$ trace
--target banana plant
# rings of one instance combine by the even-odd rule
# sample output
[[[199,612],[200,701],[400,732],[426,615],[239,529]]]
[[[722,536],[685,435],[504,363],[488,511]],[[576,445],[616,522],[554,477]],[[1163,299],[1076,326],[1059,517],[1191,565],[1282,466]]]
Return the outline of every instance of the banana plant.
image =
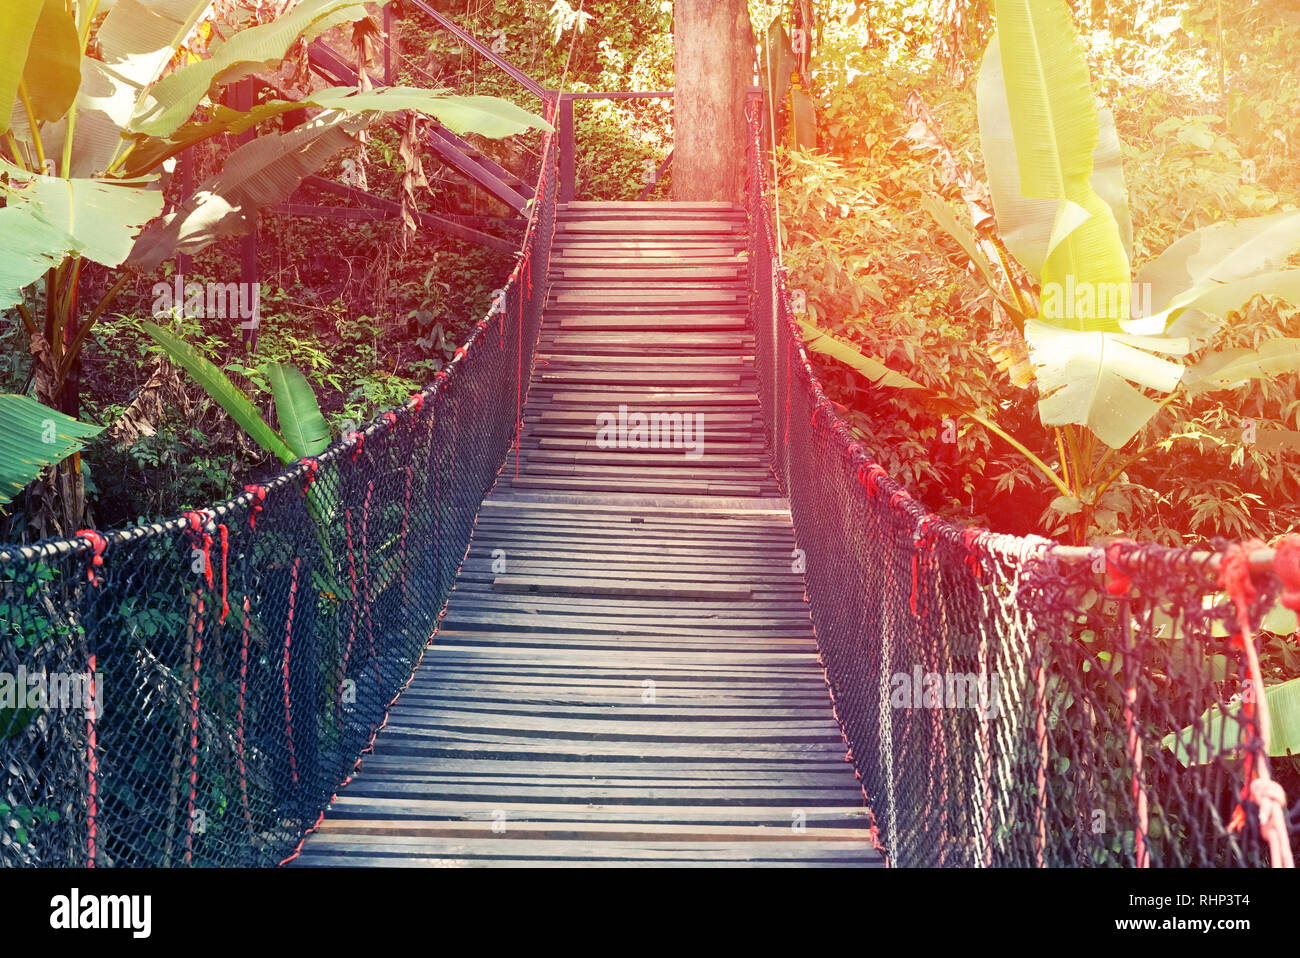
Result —
[[[170,359],[185,370],[242,429],[250,439],[285,465],[319,455],[331,442],[330,432],[313,390],[301,371],[291,365],[271,363],[265,367],[280,428],[279,432],[265,421],[253,400],[197,349],[175,334],[151,322],[143,322],[143,328],[165,351]],[[331,494],[322,483],[313,483],[307,490],[307,509],[321,553],[323,576],[318,585],[324,593],[341,595],[339,580],[335,573],[330,531],[334,527],[337,509]]]
[[[0,394],[0,505],[16,496],[47,467],[81,450],[86,442],[100,432],[102,428],[82,423],[39,403],[26,395]]]
[[[283,60],[294,42],[313,39],[334,26],[368,17],[367,4],[355,0],[303,0],[274,20],[238,30],[200,55],[191,49],[197,32],[216,15],[213,0],[40,0],[7,0],[0,22],[0,264],[0,311],[13,312],[23,324],[32,357],[35,399],[75,418],[79,411],[77,368],[87,336],[137,270],[148,270],[177,253],[193,253],[214,242],[253,231],[260,210],[286,199],[303,180],[344,149],[378,116],[407,110],[433,117],[454,131],[498,138],[549,126],[541,119],[499,98],[454,96],[444,90],[332,88],[296,100],[272,100],[243,113],[217,104],[220,89]],[[220,134],[247,132],[287,111],[308,108],[319,111],[310,121],[286,132],[264,132],[226,157],[223,167],[176,210],[163,216],[163,183],[178,155]],[[48,517],[47,528],[68,533],[81,522],[85,502],[78,462],[53,466],[62,514]],[[107,292],[94,303],[80,302],[79,277],[86,261],[118,271]]]
[[[1113,115],[1097,106],[1080,40],[1064,0],[997,0],[997,28],[986,49],[977,85],[979,134],[1002,245],[1038,283],[1038,290],[1018,289],[1005,262],[996,272],[973,237],[942,204],[930,197],[925,204],[938,225],[959,243],[1022,338],[1018,346],[997,357],[1005,370],[1018,365],[1037,386],[1040,420],[1055,432],[1060,465],[1047,473],[1061,493],[1052,506],[1065,515],[1076,544],[1088,538],[1093,508],[1124,469],[1160,446],[1154,442],[1111,462],[1165,406],[1182,395],[1300,369],[1300,340],[1274,340],[1253,351],[1212,353],[1190,366],[1186,358],[1208,347],[1226,318],[1260,294],[1300,302],[1300,269],[1286,267],[1286,260],[1300,245],[1300,211],[1213,225],[1184,236],[1134,275],[1131,270],[1132,224]]]

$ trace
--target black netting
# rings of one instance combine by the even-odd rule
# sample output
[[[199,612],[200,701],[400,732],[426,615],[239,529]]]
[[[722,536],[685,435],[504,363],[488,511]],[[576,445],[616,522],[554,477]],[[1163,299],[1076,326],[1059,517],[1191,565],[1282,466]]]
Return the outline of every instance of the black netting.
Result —
[[[105,535],[99,566],[94,535],[0,552],[0,865],[275,865],[291,855],[383,723],[389,704],[412,675],[439,620],[469,541],[477,510],[513,445],[539,330],[555,215],[555,150],[548,138],[524,255],[503,294],[436,382],[406,404],[269,482],[207,512]],[[89,675],[95,675],[94,706],[87,708]],[[32,692],[43,675],[47,696]]]
[[[773,243],[771,195],[765,195],[761,118],[751,109],[749,211],[753,328],[767,441],[806,556],[808,597],[838,717],[890,862],[905,866],[960,865],[1267,865],[1270,849],[1260,838],[1259,807],[1241,792],[1247,782],[1268,772],[1254,723],[1234,700],[1247,686],[1245,647],[1227,638],[1237,624],[1213,570],[1221,556],[1126,544],[1113,558],[1132,580],[1121,596],[1107,593],[1107,565],[1043,539],[1019,538],[966,529],[931,515],[875,463],[828,402],[809,363]],[[1279,594],[1276,577],[1257,576],[1253,624]]]

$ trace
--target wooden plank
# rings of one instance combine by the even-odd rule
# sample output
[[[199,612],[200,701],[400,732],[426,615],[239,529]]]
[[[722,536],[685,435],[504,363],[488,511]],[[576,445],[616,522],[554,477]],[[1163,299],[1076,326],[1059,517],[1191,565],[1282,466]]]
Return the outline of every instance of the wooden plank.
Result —
[[[494,591],[512,593],[617,596],[652,596],[666,598],[748,599],[752,593],[751,587],[743,584],[703,583],[690,584],[685,582],[609,580],[595,577],[551,577],[523,576],[515,574],[496,576],[492,584]]]
[[[358,834],[445,838],[479,838],[491,833],[492,827],[500,822],[512,839],[542,841],[571,840],[580,841],[769,842],[812,842],[825,841],[859,843],[866,847],[871,845],[869,829],[831,828],[797,830],[759,825],[587,822],[556,823],[552,822],[512,822],[504,818],[474,823],[447,821],[392,821],[380,819],[340,819],[323,822],[318,833],[327,835]]]

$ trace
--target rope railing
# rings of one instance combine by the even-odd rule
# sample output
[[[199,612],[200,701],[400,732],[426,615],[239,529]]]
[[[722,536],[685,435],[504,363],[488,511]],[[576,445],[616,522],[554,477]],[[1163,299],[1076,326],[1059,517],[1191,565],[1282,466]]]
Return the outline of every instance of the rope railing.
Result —
[[[898,866],[1161,866],[1291,864],[1283,790],[1269,775],[1267,712],[1255,702],[1262,684],[1255,637],[1262,616],[1278,601],[1300,609],[1300,537],[1287,537],[1275,551],[1218,543],[1210,550],[1180,550],[1124,542],[1101,549],[1070,549],[1038,537],[1019,538],[961,526],[933,515],[882,469],[835,411],[809,361],[780,264],[766,187],[761,104],[751,102],[748,189],[752,323],[767,442],[775,471],[790,500],[821,657],[845,743],[889,861]]]
[[[269,866],[291,859],[383,725],[391,703],[411,678],[439,623],[468,545],[479,506],[517,440],[539,330],[556,215],[556,138],[547,134],[534,205],[517,265],[489,312],[430,386],[313,458],[296,462],[270,481],[207,510],[140,527],[0,549],[0,865],[81,866]]]

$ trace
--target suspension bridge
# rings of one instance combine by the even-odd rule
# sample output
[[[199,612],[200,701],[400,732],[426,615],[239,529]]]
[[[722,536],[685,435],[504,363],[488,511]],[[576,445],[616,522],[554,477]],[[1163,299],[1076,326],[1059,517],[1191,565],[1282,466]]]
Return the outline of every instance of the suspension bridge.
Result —
[[[750,866],[1168,866],[1285,864],[1290,857],[1285,807],[1254,711],[1229,702],[1231,684],[1258,677],[1252,634],[1278,597],[1300,604],[1300,548],[1290,541],[1263,558],[1236,546],[1198,552],[1127,543],[1087,551],[960,526],[933,515],[885,472],[824,394],[794,316],[765,188],[762,111],[750,103],[749,183],[743,205],[575,202],[572,195],[571,117],[547,138],[534,183],[498,182],[529,213],[515,271],[451,363],[407,403],[236,498],[167,521],[0,550],[0,675],[89,677],[87,708],[9,708],[0,727],[0,801],[26,824],[21,838],[0,845],[0,863],[49,866],[667,865]]]

